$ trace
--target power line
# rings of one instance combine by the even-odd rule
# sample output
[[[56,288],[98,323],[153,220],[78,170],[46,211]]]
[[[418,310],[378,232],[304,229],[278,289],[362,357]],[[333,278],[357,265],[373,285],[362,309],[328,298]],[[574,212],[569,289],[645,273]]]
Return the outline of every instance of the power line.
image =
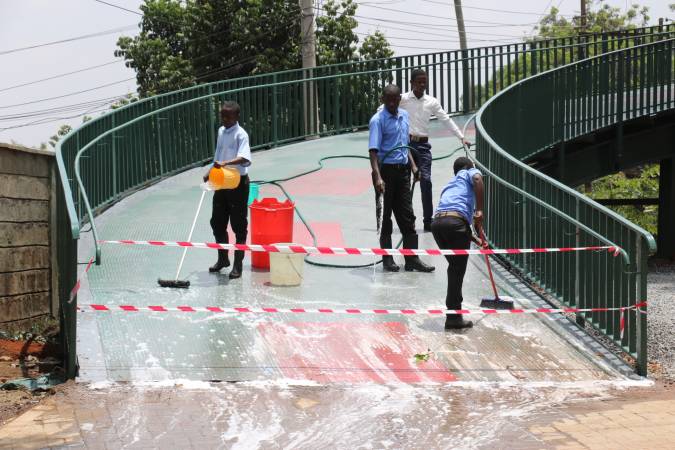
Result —
[[[471,6],[463,4],[461,8],[467,9],[471,9],[494,12],[511,14],[532,15],[536,16],[541,17],[541,13],[536,12],[522,11],[518,11],[498,9]],[[427,3],[442,5],[447,6],[452,6],[448,3],[440,1],[428,0],[420,0]]]
[[[55,41],[39,44],[18,48],[8,50],[0,51],[0,55],[4,55],[23,51],[53,45],[85,39],[102,36],[104,35],[113,34],[137,28],[136,24],[128,26],[112,29],[99,32],[74,37],[61,40]]]
[[[78,110],[87,108],[91,106],[104,104],[122,98],[122,95],[116,95],[116,96],[82,102],[43,109],[20,113],[6,115],[4,116],[0,116],[0,121],[4,121],[21,119],[64,112]]]
[[[425,14],[418,11],[413,12],[411,11],[401,10],[393,8],[381,7],[382,6],[365,5],[366,7],[370,7],[376,9],[413,15],[416,16],[428,17],[438,19],[451,20],[455,21],[455,17]],[[482,24],[486,24],[494,26],[528,26],[533,25],[533,23],[517,24],[506,23],[498,22],[494,22],[471,20],[466,20],[466,22],[469,22]],[[480,27],[482,26],[475,25],[474,27]]]
[[[92,0],[98,3],[104,4],[117,9],[123,10],[127,12],[141,16],[143,16],[143,14],[137,11],[131,10],[118,5],[101,0]]]
[[[10,105],[0,106],[0,109],[5,109],[15,107],[28,105],[58,99],[92,91],[134,80],[137,78],[134,77],[98,86],[92,88],[61,95],[48,98],[31,101],[18,104]]]
[[[449,24],[440,24],[434,23],[405,21],[390,19],[386,19],[378,17],[355,15],[356,18],[362,18],[380,21],[380,22],[393,23],[401,25],[409,25],[422,27],[425,31],[430,28],[436,30],[455,31],[457,27]],[[477,25],[473,26],[467,25],[467,27],[476,28],[489,28],[512,27],[519,27],[528,26],[530,25],[507,24],[501,25]]]
[[[460,42],[456,39],[445,36],[445,40],[435,39],[429,39],[413,38],[401,36],[393,36],[387,33],[383,33],[388,41],[389,39],[398,40],[404,40],[410,42],[433,42],[441,44],[445,42]],[[476,39],[472,39],[472,41],[485,42],[513,42],[513,39],[507,39],[509,40],[501,39]],[[355,34],[363,36],[371,36],[372,34],[360,32],[355,32]],[[425,47],[409,47],[412,48],[416,48],[425,49]],[[395,44],[390,45],[399,47],[401,45]],[[441,50],[448,50],[447,48]]]
[[[402,28],[403,25],[396,26],[374,22],[369,22],[365,20],[361,19],[358,21],[360,25],[361,24],[381,27],[380,26],[386,27],[385,30],[398,30],[413,33],[419,34],[419,28]],[[513,39],[522,39],[528,36],[504,35],[499,34],[483,33],[475,33],[467,33],[468,36],[478,35],[489,36],[495,36],[506,37],[513,38],[510,41]],[[424,35],[427,36],[437,36],[448,40],[448,33],[435,33],[425,30]],[[502,41],[506,42],[508,40],[500,39],[495,39],[492,41]],[[412,38],[410,39],[416,40]],[[477,40],[481,41],[480,39]]]
[[[101,64],[84,68],[70,72],[65,73],[37,80],[16,85],[0,89],[0,92],[2,92],[18,88],[36,84],[47,81],[87,71],[121,62],[123,62],[123,59],[116,59],[116,60]]]

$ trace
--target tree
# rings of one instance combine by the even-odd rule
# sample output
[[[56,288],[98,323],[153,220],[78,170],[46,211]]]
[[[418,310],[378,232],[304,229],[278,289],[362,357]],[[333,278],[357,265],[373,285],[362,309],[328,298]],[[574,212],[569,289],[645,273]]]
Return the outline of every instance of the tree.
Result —
[[[368,35],[364,40],[360,48],[359,53],[363,60],[369,60],[389,58],[393,57],[394,53],[389,44],[384,34],[378,30],[372,35]]]
[[[317,28],[316,34],[317,48],[317,65],[328,65],[345,62],[354,61],[358,59],[356,44],[358,43],[358,38],[354,31],[358,24],[354,16],[358,6],[351,0],[344,0],[338,3],[334,0],[329,0],[322,6],[325,14],[316,18]]]
[[[536,28],[537,32],[535,39],[557,38],[578,36],[584,33],[596,33],[635,28],[637,26],[646,26],[650,18],[648,14],[649,7],[632,4],[629,9],[622,13],[620,7],[613,7],[605,3],[606,0],[591,0],[587,8],[585,28],[582,24],[581,17],[576,16],[569,20],[563,16],[560,17],[558,8],[552,7],[549,13],[540,20],[539,24]]]
[[[72,127],[68,125],[65,124],[60,126],[55,135],[51,136],[49,140],[49,144],[54,148],[55,148],[58,142],[66,135],[72,130]]]
[[[361,46],[357,47],[359,39],[354,30],[359,25],[355,17],[358,6],[353,0],[344,0],[340,2],[333,0],[327,0],[322,7],[325,14],[316,18],[317,26],[316,36],[317,44],[317,65],[328,65],[348,62],[387,58],[393,57],[394,53],[384,34],[378,30],[374,34],[366,36]]]
[[[300,7],[296,0],[146,0],[141,7],[143,15],[140,34],[135,37],[120,37],[115,55],[125,58],[127,66],[136,70],[139,95],[145,97],[186,87],[201,83],[301,67]],[[325,14],[317,19],[317,58],[320,65],[346,62],[383,55],[393,55],[384,35],[376,33],[361,49],[357,48],[358,38],[353,31],[358,24],[354,17],[357,6],[352,0],[328,0],[323,6]]]
[[[659,196],[659,173],[660,165],[652,164],[641,168],[635,176],[629,177],[623,172],[607,176],[591,182],[591,192],[586,194],[595,199],[622,199],[645,198],[655,198]],[[657,231],[658,205],[637,205],[635,206],[614,206],[610,208],[654,235]]]
[[[294,1],[254,0],[146,0],[141,7],[143,18],[140,24],[141,32],[134,38],[120,37],[115,55],[125,57],[127,66],[136,70],[140,96],[145,97],[190,86],[197,83],[213,81],[273,70],[282,70],[299,67],[300,57],[299,3]]]
[[[626,29],[633,29],[639,26],[646,26],[649,19],[648,13],[649,8],[634,4],[626,11],[622,12],[620,8],[610,6],[603,0],[591,0],[587,8],[585,31],[582,27],[580,16],[569,19],[559,14],[559,10],[552,6],[550,12],[540,20],[539,24],[535,29],[537,34],[528,40],[532,48],[537,48],[537,42],[546,39],[555,39],[570,38],[576,42],[583,42],[581,38],[584,34],[616,31]],[[509,84],[530,76],[533,64],[532,53],[528,53],[517,58],[513,63],[497,71],[493,80],[489,80],[487,84],[481,87],[481,96],[476,91],[475,96],[482,103]],[[539,60],[558,61],[559,65],[580,59],[582,48],[586,57],[593,56],[598,46],[568,46],[566,48],[537,50],[536,54]]]

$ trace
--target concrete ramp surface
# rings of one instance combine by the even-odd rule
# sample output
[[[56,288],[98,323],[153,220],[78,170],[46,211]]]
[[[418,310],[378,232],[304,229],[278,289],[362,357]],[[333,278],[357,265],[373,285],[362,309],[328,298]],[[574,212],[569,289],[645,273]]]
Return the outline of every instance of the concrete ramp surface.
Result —
[[[83,312],[78,317],[80,380],[146,381],[175,379],[239,381],[292,380],[322,384],[496,382],[518,383],[607,381],[624,379],[631,370],[559,315],[473,316],[475,328],[458,332],[443,331],[443,317],[424,315],[333,315],[304,313],[222,314],[203,312]],[[174,277],[182,248],[107,245],[103,249],[102,265],[91,268],[79,300],[81,304],[246,307],[311,308],[415,309],[444,307],[447,262],[441,257],[423,258],[437,267],[435,273],[383,273],[380,265],[375,268],[341,269],[305,265],[302,285],[295,287],[271,287],[268,272],[250,268],[250,255],[246,255],[243,278],[230,282],[225,268],[221,274],[208,273],[208,267],[216,260],[215,250],[189,248],[181,277],[191,281],[189,290],[159,288],[156,279]],[[327,161],[322,171],[283,183],[323,246],[377,247],[373,193],[368,160],[348,158]],[[201,193],[199,186],[205,168],[198,168],[178,175],[130,196],[97,218],[100,239],[185,240]],[[358,133],[305,142],[253,154],[252,181],[284,178],[315,167],[319,158],[330,155],[367,155],[367,133]],[[464,286],[464,308],[477,310],[481,297],[492,295],[483,259],[471,255]],[[523,308],[543,306],[542,302],[525,286],[501,268],[496,268],[498,289]],[[192,241],[213,242],[209,223],[212,193],[207,194]],[[451,177],[453,156],[433,163],[434,200]],[[460,143],[436,127],[432,139],[434,156],[447,155]],[[323,256],[310,259],[330,264],[365,264],[374,260],[366,256]],[[437,248],[431,234],[421,231],[421,204],[418,188],[414,197],[421,248]],[[295,243],[312,245],[311,236],[297,218],[293,234]],[[261,197],[285,198],[277,187],[266,185],[261,188]],[[84,239],[80,260],[92,252]],[[425,361],[415,357],[416,353],[428,355]]]

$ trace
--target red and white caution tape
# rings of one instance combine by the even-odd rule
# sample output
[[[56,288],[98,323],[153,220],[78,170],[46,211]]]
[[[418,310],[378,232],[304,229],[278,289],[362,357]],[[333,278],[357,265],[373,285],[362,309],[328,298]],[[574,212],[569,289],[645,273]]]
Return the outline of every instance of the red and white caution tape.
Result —
[[[593,251],[601,251],[605,250],[616,256],[622,251],[619,247],[609,246],[568,247],[550,248],[504,249],[392,249],[370,248],[316,247],[297,245],[290,246],[278,245],[204,243],[193,242],[116,240],[100,240],[100,244],[111,244],[134,245],[169,247],[187,247],[229,250],[239,250],[257,252],[292,253],[307,254],[338,255],[412,256],[416,255],[421,256],[475,255],[547,253],[562,252]]]
[[[71,290],[68,303],[72,303],[76,296],[81,286],[81,278],[78,278],[74,286]],[[86,274],[90,269],[92,266],[95,259],[93,256],[88,262],[86,267],[82,275]]]
[[[625,310],[637,309],[647,305],[646,301],[631,306],[608,308],[544,308],[504,310],[488,309],[473,310],[423,309],[372,309],[350,308],[345,309],[323,308],[287,308],[265,307],[227,307],[205,306],[178,306],[174,307],[158,306],[113,305],[93,304],[84,304],[78,305],[81,310],[116,312],[117,311],[126,312],[197,312],[220,313],[297,313],[339,314],[358,315],[435,315],[458,314],[462,315],[529,314],[543,314],[566,313],[622,311],[622,315]]]

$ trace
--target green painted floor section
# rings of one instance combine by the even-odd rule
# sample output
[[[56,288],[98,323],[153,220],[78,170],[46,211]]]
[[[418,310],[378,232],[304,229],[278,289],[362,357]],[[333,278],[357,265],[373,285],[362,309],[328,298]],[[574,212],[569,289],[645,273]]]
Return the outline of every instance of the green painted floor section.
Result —
[[[348,382],[549,381],[603,380],[621,378],[624,369],[606,353],[600,357],[598,346],[559,317],[537,316],[472,317],[477,323],[475,329],[453,333],[442,331],[443,318],[419,316],[331,316],[312,314],[279,315],[124,312],[81,312],[78,321],[78,352],[81,380],[142,381],[185,378],[195,380],[270,380],[291,379],[323,383]],[[270,287],[268,271],[252,270],[247,255],[242,279],[229,281],[226,268],[222,274],[210,274],[207,269],[216,259],[215,250],[189,249],[181,277],[192,282],[189,290],[159,288],[156,279],[173,277],[182,249],[110,245],[103,247],[102,265],[91,268],[78,302],[117,305],[302,307],[363,308],[416,308],[443,307],[446,285],[444,258],[423,258],[437,267],[436,273],[383,273],[381,268],[333,269],[305,265],[304,282],[298,287]],[[311,175],[312,186],[300,180],[288,184],[303,215],[320,229],[342,232],[319,237],[320,243],[331,245],[341,238],[347,247],[377,247],[373,194],[368,161],[356,159],[328,160],[327,171]],[[205,169],[201,168],[180,174],[132,195],[96,218],[100,239],[185,240],[201,193],[199,185]],[[331,155],[367,154],[367,132],[318,139],[253,154],[252,180],[283,178],[312,168],[320,157]],[[480,298],[491,294],[483,260],[471,256],[464,287],[465,308],[477,308]],[[500,292],[518,298],[521,307],[540,305],[539,300],[513,277],[497,269]],[[209,242],[213,240],[209,223],[212,193],[207,194],[192,241]],[[434,125],[432,139],[434,156],[444,155],[459,146],[459,141]],[[434,200],[450,177],[453,158],[433,162]],[[432,235],[421,231],[421,203],[418,189],[414,197],[421,248],[436,248]],[[373,261],[368,257],[323,257],[320,261],[357,264]],[[91,255],[91,243],[83,238],[80,261]],[[413,354],[432,351],[429,362],[415,363]],[[272,186],[263,188],[263,195],[284,196]]]

